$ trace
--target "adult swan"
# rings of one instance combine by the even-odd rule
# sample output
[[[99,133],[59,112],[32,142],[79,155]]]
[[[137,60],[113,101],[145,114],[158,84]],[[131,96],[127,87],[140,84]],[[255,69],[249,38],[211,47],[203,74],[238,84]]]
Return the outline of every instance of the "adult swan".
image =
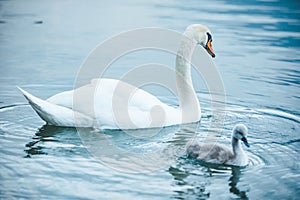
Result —
[[[78,88],[74,90],[62,92],[53,96],[46,100],[42,100],[19,88],[37,114],[50,125],[73,127],[96,127],[102,129],[129,129],[146,128],[167,126],[184,123],[190,123],[199,121],[201,117],[201,112],[200,107],[192,82],[190,60],[195,47],[198,44],[204,47],[209,54],[213,57],[215,56],[212,46],[212,37],[210,31],[206,26],[198,24],[194,24],[187,27],[184,33],[184,38],[177,53],[176,60],[176,83],[178,96],[180,105],[177,109],[162,102],[156,97],[149,93],[125,82],[119,80],[102,78],[100,79],[93,79],[90,84]],[[125,91],[132,91],[130,99]],[[93,105],[90,104],[89,98],[93,98]]]

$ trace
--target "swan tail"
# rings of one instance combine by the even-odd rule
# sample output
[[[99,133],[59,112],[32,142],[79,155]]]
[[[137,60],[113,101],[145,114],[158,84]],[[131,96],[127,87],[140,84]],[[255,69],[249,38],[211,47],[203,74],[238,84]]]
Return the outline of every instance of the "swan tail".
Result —
[[[31,106],[40,117],[42,119],[48,124],[57,126],[74,127],[93,127],[93,119],[90,117],[79,112],[73,111],[72,109],[51,103],[47,101],[41,99],[31,94],[19,87],[16,87],[20,90]]]

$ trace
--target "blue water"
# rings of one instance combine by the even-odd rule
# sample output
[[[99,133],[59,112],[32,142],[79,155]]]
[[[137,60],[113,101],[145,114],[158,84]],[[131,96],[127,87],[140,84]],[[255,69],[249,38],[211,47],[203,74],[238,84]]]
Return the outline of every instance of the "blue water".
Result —
[[[295,1],[191,1],[187,4],[183,1],[153,1],[146,3],[135,1],[102,2],[98,1],[21,1],[0,1],[0,58],[1,62],[0,93],[0,199],[75,199],[240,199],[297,199],[300,194],[300,161],[299,157],[300,127],[300,3]],[[249,129],[249,142],[252,148],[246,149],[250,159],[249,167],[242,169],[234,168],[216,169],[203,165],[187,158],[183,155],[176,158],[171,163],[151,172],[135,173],[128,173],[120,171],[123,166],[117,169],[92,156],[81,139],[84,136],[92,141],[102,143],[109,137],[119,149],[129,152],[147,152],[164,147],[171,141],[179,144],[189,132],[188,128],[178,131],[178,127],[168,128],[147,140],[119,131],[103,132],[85,128],[79,136],[76,129],[45,126],[43,121],[32,110],[15,86],[20,86],[41,98],[46,98],[59,92],[73,88],[76,76],[82,64],[92,50],[103,41],[124,31],[145,27],[161,27],[183,32],[186,26],[193,23],[201,23],[209,26],[213,35],[213,46],[217,55],[214,61],[221,75],[226,92],[226,115],[223,132],[217,134],[220,142],[230,146],[230,132],[235,123],[245,123]],[[174,55],[158,52],[137,52],[114,62],[105,76],[118,78],[138,64],[153,62],[174,66]],[[202,109],[203,117],[197,132],[199,140],[208,131],[212,118],[210,95],[202,81],[194,77],[194,83]],[[170,94],[154,88],[147,88],[168,104],[177,105],[177,100]],[[99,147],[99,151],[104,151],[106,147]],[[140,129],[136,134],[143,134]]]

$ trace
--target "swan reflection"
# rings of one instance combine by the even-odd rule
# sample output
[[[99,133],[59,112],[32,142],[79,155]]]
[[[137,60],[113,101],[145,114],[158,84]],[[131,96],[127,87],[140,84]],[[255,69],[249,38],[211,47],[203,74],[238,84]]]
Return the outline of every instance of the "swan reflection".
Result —
[[[79,136],[78,138],[77,130],[74,128],[59,127],[55,126],[45,125],[40,128],[39,128],[30,142],[29,142],[25,145],[26,149],[24,150],[27,154],[26,157],[30,157],[34,155],[48,154],[49,150],[51,149],[57,152],[57,148],[61,147],[66,148],[70,148],[79,147],[81,146],[81,142]],[[90,131],[91,129],[87,130],[85,131]]]

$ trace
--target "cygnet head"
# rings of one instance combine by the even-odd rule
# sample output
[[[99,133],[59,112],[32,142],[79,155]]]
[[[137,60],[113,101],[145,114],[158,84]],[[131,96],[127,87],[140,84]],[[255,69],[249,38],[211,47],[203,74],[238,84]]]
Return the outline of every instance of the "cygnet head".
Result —
[[[195,40],[197,43],[198,44],[205,48],[208,53],[213,57],[215,57],[215,55],[214,51],[212,47],[212,35],[210,31],[206,26],[199,24],[193,24],[189,26],[188,26],[185,31],[184,34],[185,35],[191,39]]]
[[[247,140],[248,128],[243,124],[238,124],[234,127],[233,131],[233,135],[232,137],[237,139],[243,141],[243,142],[247,147],[251,147],[250,146]]]

